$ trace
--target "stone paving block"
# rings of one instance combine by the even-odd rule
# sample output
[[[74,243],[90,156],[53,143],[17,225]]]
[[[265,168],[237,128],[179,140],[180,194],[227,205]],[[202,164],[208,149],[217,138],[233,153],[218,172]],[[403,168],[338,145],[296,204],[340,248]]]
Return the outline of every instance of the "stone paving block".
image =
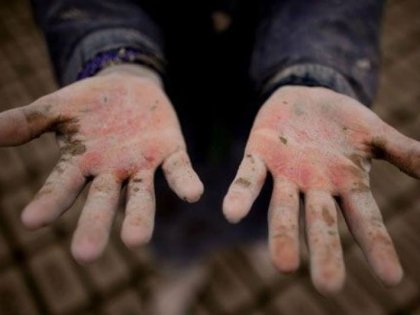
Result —
[[[125,218],[125,211],[124,206],[121,202],[122,199],[126,199],[125,198],[121,198],[119,203],[117,211],[115,217],[114,228],[113,232],[115,233],[113,234],[119,235],[120,233],[124,218]],[[122,192],[122,195],[126,193],[127,192]]]
[[[355,315],[362,314],[377,315],[381,315],[385,313],[383,308],[379,302],[375,300],[373,296],[359,284],[355,280],[352,276],[348,276],[346,280],[345,286],[341,292],[331,298],[331,301],[333,301],[339,306],[342,311],[341,315],[342,314]]]
[[[48,66],[44,68],[40,69],[33,74],[30,83],[36,82],[37,82],[37,84],[31,87],[31,92],[34,96],[34,100],[45,95],[47,95],[57,90],[57,87],[55,83],[51,74],[51,70]],[[29,83],[26,83],[26,85],[29,85]]]
[[[283,278],[279,272],[275,268],[271,260],[267,246],[266,242],[259,242],[256,244],[254,244],[245,249],[246,254],[249,262],[254,271],[264,284],[268,285]]]
[[[212,313],[206,306],[198,304],[197,303],[189,313],[192,315],[212,315]]]
[[[26,34],[22,32],[11,41],[7,42],[2,45],[2,51],[4,52],[13,68],[16,69],[19,75],[20,82],[24,82],[23,78],[32,72],[31,66],[30,68],[31,60],[29,57],[28,59],[30,53],[39,50],[39,45],[35,44],[34,39],[30,34]],[[41,64],[38,66],[35,65],[34,69],[38,69]],[[21,51],[21,53],[16,53],[17,49]],[[25,45],[29,45],[26,47],[21,47]]]
[[[8,245],[4,237],[3,232],[0,227],[0,266],[4,266],[4,265],[9,263],[11,259],[10,254],[10,250]]]
[[[420,215],[419,217],[420,209],[420,198],[416,198],[411,208],[406,211],[403,217],[404,223],[413,230],[417,232],[416,234],[418,239],[420,240],[420,235],[419,231],[420,223]]]
[[[37,69],[33,69],[36,67],[29,65],[27,65],[29,73],[26,75],[22,81],[32,98],[31,101],[32,102],[43,96],[51,93],[57,90],[56,86],[54,85],[49,72],[49,68]],[[41,57],[45,52],[35,51],[30,53],[34,55],[34,59],[38,56]]]
[[[342,244],[346,244],[351,243],[353,242],[353,238],[349,230],[346,222],[343,215],[342,209],[338,206],[337,209],[337,214],[338,230]],[[301,245],[306,247],[305,244],[301,243],[303,244]]]
[[[218,257],[213,270],[210,275],[211,281],[209,290],[214,300],[222,311],[226,313],[231,313],[240,307],[248,304],[252,304],[255,298],[251,292],[254,289],[246,287],[246,285],[236,272],[221,257]]]
[[[282,290],[279,294],[272,298],[269,308],[270,308],[272,314],[295,315],[322,315],[327,314],[327,310],[322,307],[320,303],[317,302],[317,298],[313,295],[309,293],[305,287],[301,284],[296,282],[296,283],[288,287],[284,290]]]
[[[349,276],[353,278],[358,283],[378,301],[380,302],[384,309],[388,310],[389,313],[408,303],[419,294],[418,286],[414,280],[408,277],[404,277],[402,282],[397,287],[389,288],[385,287],[373,274],[364,257],[360,249],[355,246],[350,250],[349,250],[346,256],[346,264]]]
[[[203,289],[203,284],[209,277],[209,270],[207,265],[200,262],[196,262],[185,266],[168,264],[162,263],[157,266],[158,273],[153,276],[147,275],[138,281],[138,291],[147,303],[150,308],[154,310],[153,314],[179,314],[189,308],[202,298],[200,293]]]
[[[131,315],[144,314],[143,309],[142,303],[140,298],[136,291],[131,290],[125,292],[114,298],[106,305],[104,311],[104,315]]]
[[[156,265],[151,265],[147,266],[143,266],[137,270],[131,270],[132,275],[135,273],[138,278],[137,284],[136,286],[137,290],[140,294],[140,295],[146,299],[153,298],[155,297],[156,287],[160,286],[160,276],[157,271]]]
[[[396,220],[392,222],[391,226],[392,230],[397,230],[392,235],[395,242],[398,253],[405,272],[405,277],[415,282],[416,284],[420,282],[420,275],[419,271],[420,259],[420,253],[418,249],[420,245],[420,235],[418,229],[415,229],[406,223],[406,218],[402,216],[401,220]]]
[[[398,251],[398,246],[402,243],[407,243],[412,245],[410,246],[419,247],[420,245],[420,234],[418,228],[417,222],[420,222],[419,216],[420,206],[416,200],[409,209],[405,209],[404,213],[395,217],[389,222],[388,226],[391,237],[398,238],[399,244],[396,245]]]
[[[413,21],[413,23],[405,23],[407,26],[403,32],[394,33],[390,32],[389,28],[384,31],[388,32],[389,36],[385,36],[382,47],[383,47],[383,64],[389,68],[398,67],[400,63],[406,61],[407,57],[411,55],[414,52],[418,50],[418,43],[414,41],[407,40],[407,37],[413,36],[413,38],[418,37],[420,32],[419,21]],[[398,84],[400,82],[394,81]],[[389,75],[388,77],[392,79]]]
[[[399,86],[404,90],[410,91],[410,93],[406,93],[400,96],[402,100],[407,100],[416,96],[417,90],[410,90],[415,86],[415,80],[419,75],[415,67],[420,63],[418,59],[418,49],[413,49],[413,43],[408,42],[406,41],[407,44],[404,43],[400,48],[406,48],[401,53],[395,50],[391,54],[399,56],[393,63],[388,64],[386,70],[388,74],[389,82],[394,82],[394,86],[389,87],[396,90]],[[410,29],[413,33],[420,34],[420,27]],[[409,106],[402,109],[413,110]],[[412,79],[414,82],[410,82]]]
[[[402,283],[396,287],[388,289],[392,294],[392,295],[398,302],[400,307],[419,297],[420,291],[419,283],[420,279],[418,269],[420,262],[420,253],[417,251],[420,246],[420,235],[419,231],[416,227],[409,224],[412,220],[413,216],[410,214],[417,212],[417,217],[420,209],[418,202],[414,202],[402,215],[398,215],[389,222],[388,227],[390,233],[393,240],[405,273]]]
[[[125,261],[117,251],[111,242],[106,249],[102,257],[97,261],[84,267],[88,277],[95,289],[103,295],[104,295],[117,286],[125,283],[129,280],[130,276],[130,272]]]
[[[11,10],[6,12],[11,12],[19,18],[19,20],[26,20],[26,22],[32,24],[33,22],[33,15],[32,15],[30,10],[28,10],[27,5],[25,2],[21,2],[17,1],[12,4],[14,5],[7,6],[7,10]]]
[[[398,246],[398,252],[400,256],[402,265],[404,269],[405,276],[410,278],[417,283],[420,283],[420,275],[419,271],[420,261],[420,253],[417,246],[413,246],[410,242],[406,242],[404,239],[400,239]],[[401,236],[397,236],[397,240]]]
[[[420,302],[419,302],[414,311],[409,314],[411,315],[420,315]]]
[[[22,83],[17,80],[12,81],[1,85],[0,93],[4,96],[4,107],[2,107],[2,110],[14,108],[24,105],[28,104],[33,100],[32,96],[28,93]]]
[[[3,85],[16,79],[16,73],[10,63],[7,57],[2,49],[0,49],[0,68],[2,72],[2,75],[0,79],[0,94],[3,95],[6,91],[6,90]],[[12,107],[12,104],[6,102],[2,102],[0,105],[0,110],[4,110],[8,109]]]
[[[41,185],[47,177],[50,172],[53,168],[58,160],[58,149],[55,143],[54,137],[50,134],[45,134],[39,138],[28,143],[18,148],[18,152],[25,164],[25,166],[30,173],[38,177],[39,181],[39,185]],[[40,186],[35,188],[40,189]]]
[[[29,230],[22,225],[20,218],[21,212],[25,206],[31,199],[33,195],[28,189],[27,187],[22,187],[12,193],[11,192],[4,196],[0,202],[0,217],[2,217],[6,223],[18,245],[27,253],[31,253],[43,246],[54,240],[54,235],[49,227],[45,227],[41,229],[34,231]]]
[[[371,179],[371,185],[373,193],[384,217],[401,210],[392,201],[397,198],[401,198],[416,187],[419,183],[415,180],[404,174],[396,168],[385,162],[381,161],[375,161],[373,165]]]
[[[140,267],[149,266],[154,264],[154,258],[151,247],[148,244],[143,247],[135,249],[129,249],[124,245],[120,239],[119,233],[115,233],[114,238],[117,244],[119,244],[119,249],[127,254],[132,257],[132,259],[131,264],[132,262],[135,267]]]
[[[2,167],[0,174],[0,187],[1,195],[5,194],[14,189],[23,183],[27,175],[25,167],[23,161],[20,157],[15,149],[11,148],[2,148],[0,151],[0,164]]]
[[[68,314],[72,312],[77,312],[88,303],[88,293],[78,274],[73,261],[65,252],[63,249],[56,245],[53,245],[39,252],[33,257],[29,263],[32,275],[41,294],[49,308],[52,314]]]
[[[29,290],[25,282],[17,268],[12,268],[0,273],[0,315],[36,315],[40,314]]]
[[[77,223],[84,205],[85,203],[88,191],[88,186],[83,191],[79,196],[71,208],[69,209],[57,220],[56,225],[57,229],[67,234],[73,234],[74,230],[76,229]]]

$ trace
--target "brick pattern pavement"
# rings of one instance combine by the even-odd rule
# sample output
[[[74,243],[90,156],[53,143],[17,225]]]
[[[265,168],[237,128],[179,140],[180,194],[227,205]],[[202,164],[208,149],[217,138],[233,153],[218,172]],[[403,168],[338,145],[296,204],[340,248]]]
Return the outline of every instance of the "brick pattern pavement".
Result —
[[[148,314],[144,306],[153,294],[151,287],[156,271],[147,249],[132,253],[124,248],[115,233],[103,258],[91,266],[81,267],[74,263],[68,250],[71,233],[80,210],[81,200],[55,225],[37,232],[28,232],[19,223],[19,212],[43,181],[57,158],[57,150],[52,136],[48,135],[18,148],[0,149],[0,293],[0,315],[47,315],[96,314],[111,315]],[[358,314],[420,314],[420,195],[420,184],[385,163],[376,162],[372,170],[372,185],[407,274],[400,286],[390,289],[384,288],[372,276],[360,251],[355,245],[342,223],[341,227],[348,275],[345,289],[335,297],[327,299],[318,295],[310,284],[306,261],[297,274],[286,276],[277,274],[271,265],[264,246],[256,245],[246,248],[237,248],[216,254],[207,264],[208,275],[195,297],[190,313],[194,315],[243,314],[256,315],[285,314],[289,315]],[[420,18],[420,2],[416,0],[389,0],[384,25],[383,48],[383,68],[380,91],[375,111],[388,122],[412,137],[420,139]],[[41,35],[34,25],[27,2],[20,0],[0,4],[0,109],[4,110],[26,104],[56,88],[53,79]]]

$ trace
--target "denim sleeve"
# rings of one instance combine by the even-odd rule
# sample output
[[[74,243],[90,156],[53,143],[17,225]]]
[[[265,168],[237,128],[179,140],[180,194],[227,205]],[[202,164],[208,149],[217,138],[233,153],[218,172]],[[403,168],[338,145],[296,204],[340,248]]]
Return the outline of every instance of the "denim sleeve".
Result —
[[[94,57],[99,53],[114,49],[126,47],[147,51],[150,57],[162,60],[163,42],[161,32],[157,24],[141,5],[142,0],[31,0],[37,21],[45,36],[57,79],[62,86],[75,81],[78,73],[86,62]]]
[[[357,99],[366,105],[370,105],[377,89],[379,61],[379,41],[381,18],[384,4],[383,0],[321,0],[317,1],[297,0],[263,0],[259,25],[257,31],[256,40],[251,62],[251,75],[258,89],[267,94],[282,85],[289,84],[316,86],[324,86]]]

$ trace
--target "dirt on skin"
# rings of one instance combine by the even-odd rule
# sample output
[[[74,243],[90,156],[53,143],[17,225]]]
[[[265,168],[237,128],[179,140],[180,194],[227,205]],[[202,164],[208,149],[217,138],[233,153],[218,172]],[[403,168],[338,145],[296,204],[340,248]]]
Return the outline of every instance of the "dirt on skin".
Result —
[[[241,177],[239,178],[235,181],[235,185],[236,184],[245,188],[248,188],[251,184],[252,183],[248,180],[244,178]]]

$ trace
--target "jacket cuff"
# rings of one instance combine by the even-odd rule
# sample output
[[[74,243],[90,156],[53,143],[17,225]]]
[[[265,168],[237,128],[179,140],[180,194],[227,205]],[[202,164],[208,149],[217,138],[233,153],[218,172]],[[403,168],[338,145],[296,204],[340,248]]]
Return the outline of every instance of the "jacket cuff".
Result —
[[[307,63],[309,64],[301,64],[290,66],[279,71],[264,85],[262,92],[264,99],[268,97],[278,88],[285,85],[294,85],[313,86],[326,87],[339,93],[344,94],[353,98],[358,99],[355,92],[346,78],[340,73],[332,68],[323,65]]]
[[[139,32],[135,30],[124,28],[114,28],[110,29],[102,29],[89,34],[80,41],[74,49],[65,68],[63,71],[63,76],[60,80],[62,85],[67,85],[76,81],[79,74],[87,63],[100,54],[105,52],[128,47],[135,50],[143,52],[151,65],[155,65],[154,70],[160,69],[158,72],[162,72],[165,63],[163,55],[159,48],[145,36]]]

